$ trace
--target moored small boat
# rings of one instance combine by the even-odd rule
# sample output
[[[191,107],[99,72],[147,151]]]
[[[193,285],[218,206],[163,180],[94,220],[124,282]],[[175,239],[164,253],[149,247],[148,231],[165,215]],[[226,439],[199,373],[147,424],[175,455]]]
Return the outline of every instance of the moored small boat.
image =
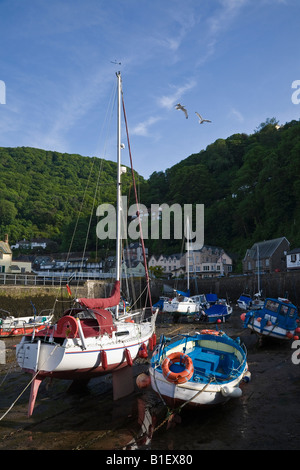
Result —
[[[202,322],[215,323],[219,323],[224,322],[230,318],[232,312],[232,308],[229,306],[225,304],[215,304],[206,309],[203,309],[203,310],[199,312],[199,320]]]
[[[153,353],[149,369],[152,388],[171,409],[180,406],[197,407],[221,404],[232,398],[241,396],[242,391],[239,386],[243,380],[248,381],[250,376],[247,364],[247,355],[245,346],[240,344],[239,339],[234,340],[221,331],[211,330],[203,330],[199,333],[176,336],[170,342],[163,336]]]
[[[287,299],[281,298],[267,298],[262,308],[258,310],[256,309],[245,312],[240,317],[243,322],[243,326],[250,329],[261,336],[267,336],[282,340],[297,339],[300,338],[296,335],[300,333],[300,329],[298,325],[299,319],[297,307]]]
[[[184,315],[190,315],[195,313],[199,311],[199,304],[194,300],[190,297],[186,296],[181,296],[181,295],[169,301],[165,301],[163,307],[163,312]]]
[[[16,317],[12,315],[8,312],[4,312],[9,314],[5,317],[0,319],[0,338],[13,337],[17,336],[21,336],[25,334],[30,334],[45,329],[50,323],[53,315],[35,315],[20,317]]]
[[[261,293],[259,292],[253,296],[253,298],[248,294],[241,294],[238,300],[237,301],[237,305],[240,309],[245,310],[249,310],[260,309],[264,306],[264,301],[261,297]]]

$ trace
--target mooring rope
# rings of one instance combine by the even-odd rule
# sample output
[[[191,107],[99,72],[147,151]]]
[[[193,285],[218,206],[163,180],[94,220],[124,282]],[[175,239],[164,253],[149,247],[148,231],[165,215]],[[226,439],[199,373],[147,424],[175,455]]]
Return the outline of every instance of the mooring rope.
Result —
[[[16,399],[11,405],[5,413],[0,417],[0,421],[5,417],[17,402],[27,389],[35,379],[38,375],[40,371],[40,368],[32,377],[28,384],[26,386]],[[45,360],[41,366],[42,367],[45,363],[51,356],[59,345],[57,344],[49,355]]]

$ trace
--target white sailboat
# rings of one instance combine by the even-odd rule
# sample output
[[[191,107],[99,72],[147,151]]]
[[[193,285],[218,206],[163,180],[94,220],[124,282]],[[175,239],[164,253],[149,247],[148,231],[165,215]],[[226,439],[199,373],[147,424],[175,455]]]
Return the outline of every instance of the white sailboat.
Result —
[[[199,302],[192,297],[190,297],[190,271],[189,260],[190,256],[189,245],[190,235],[189,220],[187,217],[186,226],[186,230],[187,250],[186,261],[187,283],[187,292],[176,291],[176,295],[173,299],[164,301],[163,306],[163,312],[184,315],[190,315],[199,312],[200,306]]]
[[[114,400],[124,396],[133,390],[131,367],[134,361],[138,356],[145,357],[147,346],[151,351],[156,343],[155,328],[155,322],[158,311],[152,312],[152,307],[150,299],[151,312],[149,318],[145,319],[145,309],[125,315],[118,315],[118,307],[120,300],[120,264],[121,252],[120,248],[121,234],[120,224],[121,160],[120,156],[121,144],[120,140],[122,83],[120,73],[117,73],[118,91],[118,134],[117,138],[118,158],[117,191],[117,202],[116,281],[111,297],[104,299],[94,299],[80,298],[76,300],[76,306],[66,311],[56,324],[41,332],[23,337],[16,350],[17,362],[23,370],[32,374],[31,392],[29,403],[28,415],[32,415],[39,386],[42,380],[47,377],[86,381],[96,376],[112,373]],[[146,278],[150,297],[149,278],[146,272]],[[116,307],[115,312],[110,311],[109,307]]]

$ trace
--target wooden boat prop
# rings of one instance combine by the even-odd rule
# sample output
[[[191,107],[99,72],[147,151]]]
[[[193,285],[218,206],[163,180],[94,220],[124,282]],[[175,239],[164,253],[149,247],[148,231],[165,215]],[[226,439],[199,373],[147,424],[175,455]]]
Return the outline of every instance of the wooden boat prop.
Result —
[[[151,379],[151,385],[153,389],[167,405],[172,409],[185,406],[189,408],[209,406],[226,403],[229,399],[243,395],[239,384],[250,380],[250,375],[247,364],[247,354],[245,346],[241,344],[239,338],[234,340],[221,331],[213,330],[204,330],[191,335],[180,335],[170,339],[162,336],[159,344],[155,349],[152,356],[149,370]]]
[[[267,298],[264,303],[264,306],[260,309],[256,309],[245,312],[240,317],[245,328],[249,328],[260,336],[266,336],[282,340],[299,339],[298,333],[300,334],[298,308],[287,299],[281,298]]]
[[[29,404],[28,415],[32,415],[38,389],[42,380],[46,377],[85,381],[96,376],[112,373],[114,400],[133,392],[132,365],[136,358],[147,356],[147,348],[152,349],[156,343],[155,328],[155,323],[158,310],[153,311],[152,306],[148,272],[143,241],[141,238],[143,250],[147,285],[150,308],[119,315],[118,308],[120,301],[120,249],[121,245],[120,228],[121,209],[120,202],[121,175],[120,152],[122,146],[120,139],[121,76],[118,72],[118,146],[117,205],[116,274],[116,280],[111,297],[98,299],[82,298],[76,299],[73,307],[67,310],[55,325],[33,335],[24,336],[16,349],[17,361],[19,365],[23,370],[32,374],[32,380]]]

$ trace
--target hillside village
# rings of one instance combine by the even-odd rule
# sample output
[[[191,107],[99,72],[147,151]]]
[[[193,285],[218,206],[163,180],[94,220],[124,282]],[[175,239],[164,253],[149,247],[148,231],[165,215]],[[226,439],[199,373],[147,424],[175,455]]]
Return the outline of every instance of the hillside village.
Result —
[[[83,272],[100,278],[115,274],[115,256],[108,256],[104,259],[97,261],[90,259],[88,252],[83,257],[81,253],[59,254],[53,255],[45,253],[47,246],[47,240],[33,240],[29,242],[23,240],[10,247],[7,235],[4,240],[0,242],[0,273],[13,274],[23,274],[28,273],[51,276],[51,274]],[[188,274],[194,277],[203,278],[229,276],[234,274],[234,259],[220,247],[204,245],[201,250],[197,250],[186,253],[177,253],[167,256],[163,254],[149,256],[146,247],[146,256],[150,275],[154,277],[173,278],[184,278]],[[265,273],[296,270],[300,268],[300,248],[291,250],[289,241],[284,237],[258,242],[248,248],[242,262],[243,274],[254,274],[258,272]],[[145,275],[144,263],[141,244],[136,241],[123,248],[123,256],[122,269],[123,275],[130,277],[141,277]],[[14,252],[22,247],[26,247],[27,255],[14,256]]]

